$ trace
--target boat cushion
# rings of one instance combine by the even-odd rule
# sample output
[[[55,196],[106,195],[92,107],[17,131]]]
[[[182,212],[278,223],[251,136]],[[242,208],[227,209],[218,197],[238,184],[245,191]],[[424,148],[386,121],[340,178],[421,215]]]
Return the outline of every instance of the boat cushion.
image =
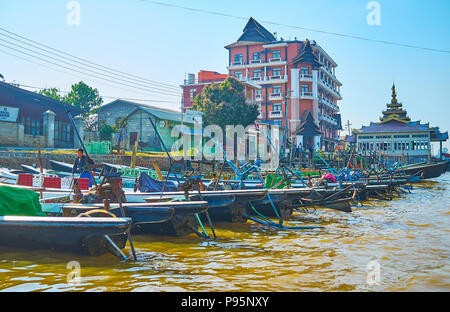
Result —
[[[39,200],[39,194],[31,190],[13,187],[5,186],[0,186],[0,216],[46,216],[44,212],[42,212],[41,207]]]
[[[137,179],[136,183],[135,184],[135,191],[138,190],[145,193],[150,192],[161,192],[164,188],[164,192],[167,192],[178,191],[178,189],[173,181],[160,181],[153,179],[147,174],[144,172],[142,172]]]

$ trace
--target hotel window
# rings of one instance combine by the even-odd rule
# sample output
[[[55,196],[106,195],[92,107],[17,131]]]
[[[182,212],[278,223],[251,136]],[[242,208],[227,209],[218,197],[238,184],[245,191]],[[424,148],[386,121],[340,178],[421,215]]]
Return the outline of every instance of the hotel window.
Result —
[[[305,85],[303,84],[302,83],[301,88],[302,93],[309,93],[309,85]]]
[[[273,86],[273,89],[272,94],[275,94],[273,95],[277,94],[281,95],[282,91],[281,90],[281,86]]]
[[[281,53],[278,49],[277,51],[273,51],[272,54],[272,59],[281,59]]]
[[[281,104],[277,103],[275,104],[273,104],[273,110],[274,112],[278,112],[281,111]]]
[[[242,72],[240,71],[238,71],[234,73],[234,76],[238,79],[242,79]]]
[[[280,76],[281,78],[281,68],[273,68],[272,73],[273,73],[272,76]]]
[[[254,70],[253,73],[253,77],[256,78],[261,78],[261,76],[262,70]]]
[[[304,75],[309,75],[309,68],[307,67],[301,67],[301,74]]]
[[[243,55],[241,54],[236,54],[234,57],[234,63],[237,64],[242,64],[243,62]]]
[[[260,60],[261,58],[261,52],[254,52],[253,55],[253,60]]]

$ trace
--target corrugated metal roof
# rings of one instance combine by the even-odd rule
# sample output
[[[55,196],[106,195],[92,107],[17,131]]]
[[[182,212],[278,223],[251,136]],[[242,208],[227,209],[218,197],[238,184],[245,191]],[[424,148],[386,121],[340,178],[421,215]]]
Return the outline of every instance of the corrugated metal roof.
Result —
[[[181,115],[181,111],[180,113],[176,112],[172,112],[153,108],[145,106],[138,106],[137,109],[140,109],[152,115],[161,120],[167,120],[171,121],[180,122],[180,124],[182,120]],[[188,120],[183,120],[184,123],[194,123]],[[134,113],[134,111],[130,113],[130,115]]]

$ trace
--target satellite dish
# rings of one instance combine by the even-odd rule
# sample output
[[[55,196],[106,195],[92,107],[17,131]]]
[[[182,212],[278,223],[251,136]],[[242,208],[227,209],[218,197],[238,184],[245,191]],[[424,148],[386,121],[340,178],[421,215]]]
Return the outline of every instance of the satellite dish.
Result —
[[[448,153],[448,148],[443,148],[443,152],[446,153]]]

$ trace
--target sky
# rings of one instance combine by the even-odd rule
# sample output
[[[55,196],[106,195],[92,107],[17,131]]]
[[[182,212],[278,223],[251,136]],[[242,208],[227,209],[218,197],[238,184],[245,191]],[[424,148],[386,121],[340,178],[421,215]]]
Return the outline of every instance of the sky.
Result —
[[[173,88],[182,85],[187,73],[196,73],[200,70],[212,70],[227,74],[228,53],[224,46],[233,42],[240,36],[248,18],[253,17],[270,31],[285,39],[315,40],[337,62],[336,76],[343,84],[341,91],[343,100],[339,102],[343,123],[350,122],[353,129],[379,120],[382,111],[391,98],[391,86],[395,81],[398,97],[411,118],[440,127],[441,131],[450,131],[450,98],[448,93],[450,85],[450,0],[417,1],[407,0],[379,0],[379,25],[369,25],[368,16],[374,14],[374,9],[368,8],[368,0],[265,1],[165,0],[156,1],[136,0],[78,0],[79,11],[67,5],[73,1],[59,0],[0,0],[0,28],[100,65],[154,81],[173,86],[169,89],[161,85],[157,88],[144,86],[139,90],[105,81],[106,77],[95,78],[46,63],[2,46],[10,44],[0,40],[0,72],[8,82],[14,81],[22,85],[43,88],[56,87],[63,91],[70,90],[71,85],[81,80],[98,89],[106,104],[116,98],[146,99],[148,104],[173,109],[180,109],[181,98]],[[313,31],[318,30],[427,48],[417,49]],[[174,7],[179,6],[224,14],[212,14]],[[0,39],[21,44],[9,38],[0,35]],[[61,70],[56,71],[34,63],[38,63]],[[450,141],[443,144],[450,150]],[[171,94],[161,94],[161,89]]]

